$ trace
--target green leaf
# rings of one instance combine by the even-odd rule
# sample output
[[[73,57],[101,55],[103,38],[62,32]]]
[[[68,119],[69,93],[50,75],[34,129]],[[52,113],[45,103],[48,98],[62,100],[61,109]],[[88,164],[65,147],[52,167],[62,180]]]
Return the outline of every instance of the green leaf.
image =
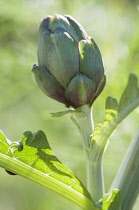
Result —
[[[60,117],[70,113],[73,113],[78,112],[78,113],[82,112],[76,109],[76,110],[69,109],[71,110],[67,110],[59,112],[53,113],[49,113],[53,116],[51,117]]]
[[[54,113],[49,113],[53,116],[51,117],[60,117],[72,112],[74,111],[71,110],[67,110],[63,111]]]
[[[10,148],[9,147],[8,141],[10,144],[10,141],[6,139],[6,138],[2,131],[0,129],[0,153],[6,154],[7,156],[12,157],[13,156]]]
[[[95,125],[94,131],[92,136],[92,140],[96,141],[101,133],[104,129],[104,128],[108,126],[109,124],[115,117],[118,113],[118,103],[116,99],[111,97],[108,97],[106,100],[106,104],[105,115],[104,122],[99,124]]]
[[[94,158],[100,158],[102,155],[108,144],[108,141],[110,137],[124,118],[126,118],[133,110],[139,106],[139,90],[137,86],[137,78],[135,75],[131,74],[129,77],[128,83],[125,89],[122,94],[119,105],[118,104],[117,100],[115,98],[109,97],[106,100],[105,113],[104,122],[100,124],[95,126],[94,131],[91,137],[91,150],[96,151],[98,151],[97,152],[93,154],[97,156]],[[96,147],[95,149],[93,148]],[[100,154],[101,152],[101,156]]]
[[[121,210],[121,196],[119,190],[112,190],[112,192],[108,194],[105,194],[102,199],[102,205],[101,209],[104,210]]]
[[[132,103],[135,100],[139,98],[139,88],[137,86],[137,79],[136,75],[132,74],[129,77],[128,83],[121,97],[119,104],[119,112],[123,110],[127,105],[128,104]]]
[[[92,203],[90,195],[86,189],[80,181],[65,165],[60,162],[54,154],[47,140],[46,136],[43,131],[39,131],[33,134],[31,131],[26,131],[23,135],[21,142],[16,142],[12,143],[12,142],[6,140],[6,138],[2,132],[0,134],[0,166],[9,171],[22,176],[35,182],[45,187],[54,191],[67,198],[78,205],[83,209],[89,210],[94,210],[96,209]]]
[[[109,96],[108,98],[107,96],[106,103],[105,112],[105,116],[103,124],[103,128],[107,126],[116,116],[118,113],[118,101],[116,99]]]

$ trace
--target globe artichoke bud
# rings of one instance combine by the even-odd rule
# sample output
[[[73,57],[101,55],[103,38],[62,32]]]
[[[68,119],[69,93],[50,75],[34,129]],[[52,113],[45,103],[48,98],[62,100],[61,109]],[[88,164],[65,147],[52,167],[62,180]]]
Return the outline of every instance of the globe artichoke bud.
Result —
[[[69,108],[71,106],[75,108],[88,104],[90,107],[94,101],[104,88],[105,84],[105,80],[104,69],[101,55],[99,50],[96,44],[93,39],[89,37],[84,29],[76,20],[69,16],[54,15],[45,17],[42,21],[39,28],[38,45],[38,66],[36,65],[33,66],[33,70],[35,77],[36,81],[43,92],[48,96],[60,102],[65,104]]]

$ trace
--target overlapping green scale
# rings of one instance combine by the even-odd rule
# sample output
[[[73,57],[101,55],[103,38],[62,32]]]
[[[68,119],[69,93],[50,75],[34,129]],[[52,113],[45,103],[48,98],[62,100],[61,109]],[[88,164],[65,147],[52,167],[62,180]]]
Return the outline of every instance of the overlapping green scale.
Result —
[[[67,32],[60,28],[59,28],[54,32],[56,33],[51,34],[48,32],[42,36],[42,41],[39,46],[39,55],[40,65],[47,69],[57,80],[62,86],[62,87],[66,88],[66,87],[70,81],[79,70],[79,60],[78,49],[75,42],[74,41]]]
[[[102,60],[101,55],[97,50],[95,47],[94,43],[90,40],[83,40],[79,42],[79,46],[80,62],[80,72],[85,75],[89,78],[93,80],[93,81],[97,83],[97,85],[99,84],[102,79],[102,78],[104,74],[104,69]]]
[[[35,65],[34,67],[33,65],[33,70],[32,70],[34,73],[36,81],[38,85],[42,91],[43,93],[52,98],[62,103],[65,103],[66,105],[66,101],[64,95],[64,89],[62,87],[57,81],[46,69]]]
[[[65,95],[67,100],[70,105],[76,108],[77,107],[83,106],[84,104],[88,104],[91,98],[95,91],[95,84],[92,80],[81,74],[78,74],[72,79],[65,91]]]

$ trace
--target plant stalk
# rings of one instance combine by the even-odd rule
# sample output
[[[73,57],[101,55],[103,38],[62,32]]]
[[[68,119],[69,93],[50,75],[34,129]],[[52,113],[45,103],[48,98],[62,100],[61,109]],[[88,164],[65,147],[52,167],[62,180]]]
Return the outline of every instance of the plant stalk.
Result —
[[[128,149],[124,159],[118,172],[116,176],[110,189],[110,191],[115,188],[120,190],[122,197],[122,210],[131,210],[138,194],[139,192],[139,129],[138,131],[135,138],[132,141]]]
[[[93,200],[95,203],[99,201],[98,200],[102,198],[103,193],[104,189],[103,179],[102,166],[101,168],[102,162],[102,157],[101,157],[98,159],[94,158],[96,157],[92,155],[93,153],[95,154],[97,149],[98,152],[98,148],[94,147],[94,151],[91,147],[90,149],[90,136],[93,132],[94,126],[92,115],[92,111],[91,107],[87,106],[84,106],[75,110],[80,112],[74,112],[74,117],[75,117],[78,124],[82,139],[83,150],[85,155],[86,163],[86,170],[87,184],[87,188],[91,195]]]

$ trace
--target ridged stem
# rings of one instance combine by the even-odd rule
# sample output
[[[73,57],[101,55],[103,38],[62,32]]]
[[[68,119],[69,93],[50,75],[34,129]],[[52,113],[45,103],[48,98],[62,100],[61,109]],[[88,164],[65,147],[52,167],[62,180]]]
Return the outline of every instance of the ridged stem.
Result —
[[[101,159],[95,159],[95,157],[91,155],[94,153],[96,153],[96,150],[99,150],[99,148],[94,147],[95,151],[94,152],[92,148],[90,150],[90,136],[93,132],[94,126],[92,115],[92,111],[91,107],[87,106],[84,106],[75,110],[79,111],[79,113],[75,111],[74,117],[75,117],[78,124],[82,139],[82,143],[86,161],[86,170],[87,184],[87,188],[91,195],[94,202],[97,202],[102,197],[103,193],[104,190],[102,189],[104,188],[103,181],[103,177],[101,165],[102,163],[102,157],[99,158]]]
[[[139,192],[139,129],[135,138],[134,138],[129,147],[126,154],[124,159],[118,172],[116,176],[110,189],[110,191],[113,189],[119,189],[121,193],[122,197],[122,210],[131,210],[138,194]]]

